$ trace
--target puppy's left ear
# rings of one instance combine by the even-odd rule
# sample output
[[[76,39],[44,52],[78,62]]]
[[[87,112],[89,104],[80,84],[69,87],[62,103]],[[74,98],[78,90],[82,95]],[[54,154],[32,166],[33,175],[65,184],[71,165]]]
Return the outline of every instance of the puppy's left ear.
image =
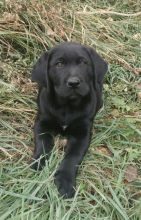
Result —
[[[104,76],[108,70],[108,66],[107,62],[103,60],[103,59],[94,49],[90,48],[89,47],[89,52],[91,59],[94,71],[94,85],[96,89],[97,85],[97,82],[100,87],[100,89],[102,89]]]
[[[37,82],[40,86],[48,87],[47,86],[47,74],[48,58],[48,54],[46,51],[37,61],[33,68],[31,75],[32,82],[33,81]]]

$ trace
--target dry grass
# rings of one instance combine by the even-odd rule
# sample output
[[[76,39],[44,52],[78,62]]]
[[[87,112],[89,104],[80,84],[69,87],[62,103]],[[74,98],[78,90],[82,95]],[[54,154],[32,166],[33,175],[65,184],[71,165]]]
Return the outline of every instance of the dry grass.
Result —
[[[141,107],[141,81],[140,77],[141,69],[141,10],[140,1],[131,0],[121,1],[95,1],[89,0],[83,1],[79,0],[71,1],[33,1],[25,1],[7,0],[0,2],[0,50],[1,54],[0,67],[0,136],[1,166],[0,170],[1,180],[1,192],[0,212],[1,220],[8,219],[23,219],[76,220],[82,219],[109,220],[124,220],[122,219],[140,220],[141,206]],[[93,46],[110,64],[110,68],[105,80],[104,89],[104,96],[105,104],[95,120],[94,133],[89,151],[80,169],[77,181],[77,192],[74,199],[64,201],[58,196],[56,188],[53,183],[53,174],[63,154],[62,148],[56,147],[62,145],[57,137],[56,146],[48,164],[41,173],[36,173],[31,170],[28,164],[32,154],[33,145],[33,137],[32,130],[36,109],[36,84],[32,83],[30,79],[30,72],[33,64],[43,51],[48,49],[62,41],[75,41],[84,43]],[[134,175],[130,176],[128,174],[131,169]]]

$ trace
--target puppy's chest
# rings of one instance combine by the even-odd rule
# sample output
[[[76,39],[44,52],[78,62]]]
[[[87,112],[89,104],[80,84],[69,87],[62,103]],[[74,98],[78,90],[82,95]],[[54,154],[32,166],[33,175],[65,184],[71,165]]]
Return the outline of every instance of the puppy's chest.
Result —
[[[66,110],[61,110],[57,116],[57,120],[60,126],[64,131],[68,128],[70,124],[74,122],[74,121],[77,117],[77,116],[76,112],[75,115],[73,112]]]

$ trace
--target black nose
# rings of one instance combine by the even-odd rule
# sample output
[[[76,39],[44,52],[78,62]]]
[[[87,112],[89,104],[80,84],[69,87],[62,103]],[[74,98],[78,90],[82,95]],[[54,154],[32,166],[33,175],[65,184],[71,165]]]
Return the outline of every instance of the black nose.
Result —
[[[67,82],[67,86],[69,87],[73,87],[74,88],[79,86],[80,84],[80,79],[76,77],[70,77]]]

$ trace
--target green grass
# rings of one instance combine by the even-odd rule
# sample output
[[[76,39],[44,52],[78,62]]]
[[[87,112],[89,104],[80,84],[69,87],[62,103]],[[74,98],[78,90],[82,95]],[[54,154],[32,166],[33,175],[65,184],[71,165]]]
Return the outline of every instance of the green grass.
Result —
[[[37,219],[46,220],[93,220],[141,220],[141,100],[140,96],[141,88],[141,80],[140,76],[141,70],[141,13],[141,6],[139,0],[109,1],[94,1],[90,0],[84,1],[77,0],[73,1],[24,1],[11,0],[13,1],[0,1],[0,51],[1,55],[0,66],[0,153],[1,158],[0,165],[0,220],[33,220]],[[35,172],[30,169],[29,163],[32,153],[34,145],[33,138],[33,125],[37,107],[36,102],[37,88],[36,84],[31,82],[30,78],[30,74],[33,64],[43,51],[52,47],[60,42],[69,40],[80,42],[90,45],[95,48],[110,64],[109,72],[106,76],[104,86],[104,106],[100,111],[95,120],[92,141],[88,152],[83,162],[80,167],[77,179],[76,196],[72,199],[64,200],[59,196],[53,181],[54,173],[63,156],[62,143],[57,136],[54,150],[44,169],[40,172]],[[129,181],[125,173],[129,165],[137,170],[137,175]]]

